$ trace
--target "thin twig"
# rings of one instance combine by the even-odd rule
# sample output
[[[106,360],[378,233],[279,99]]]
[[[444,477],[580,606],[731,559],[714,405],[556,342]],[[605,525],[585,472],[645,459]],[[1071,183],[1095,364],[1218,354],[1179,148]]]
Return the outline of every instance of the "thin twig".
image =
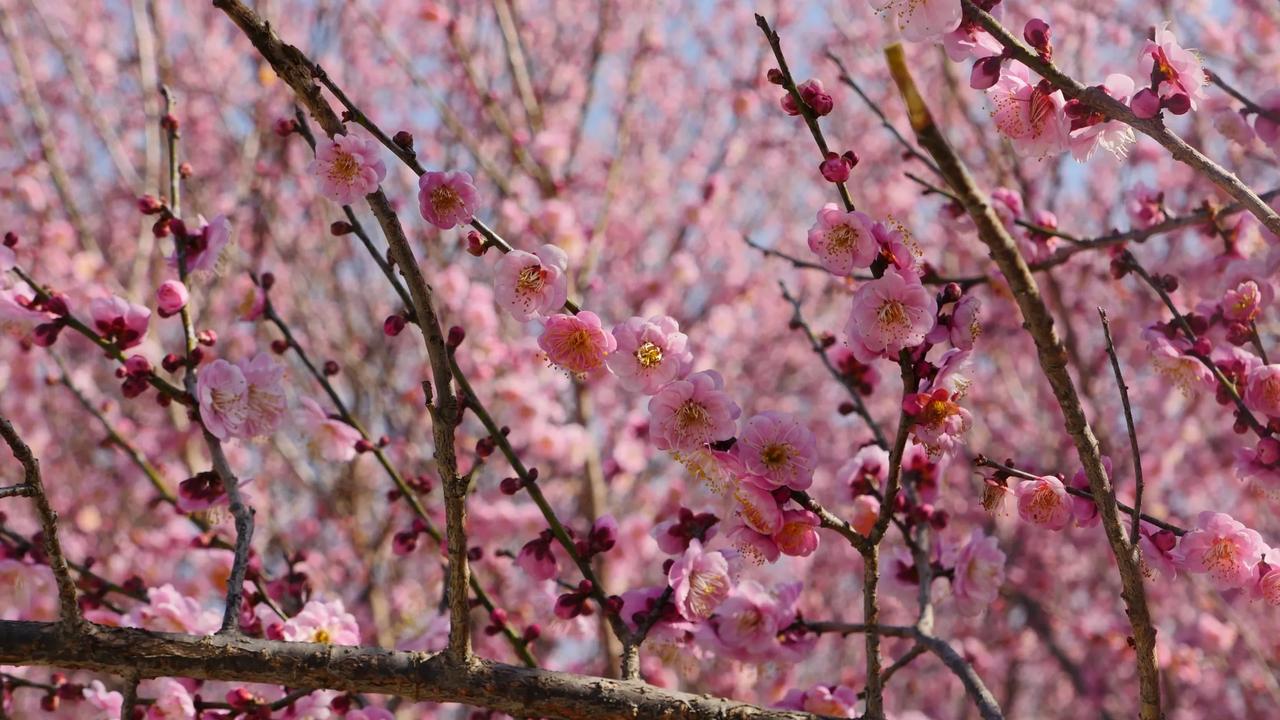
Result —
[[[1127,387],[1122,374],[1121,368],[1111,335],[1109,322],[1105,309],[1097,308],[1104,333],[1106,351],[1109,356],[1122,402],[1130,444],[1135,477],[1135,493],[1130,538],[1130,544],[1136,546],[1139,538],[1141,509],[1144,489],[1144,479],[1141,462],[1141,456]]]
[[[1243,104],[1249,112],[1265,117],[1273,122],[1280,123],[1280,112],[1263,107],[1227,83],[1218,73],[1205,69],[1205,74],[1209,81],[1217,85],[1226,93]]]

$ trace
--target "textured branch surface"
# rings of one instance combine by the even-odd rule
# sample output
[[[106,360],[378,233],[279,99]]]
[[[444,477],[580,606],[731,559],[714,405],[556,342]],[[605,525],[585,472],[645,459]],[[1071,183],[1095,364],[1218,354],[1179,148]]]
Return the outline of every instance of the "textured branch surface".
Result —
[[[918,142],[928,151],[976,224],[979,235],[1006,279],[1036,345],[1039,363],[1063,413],[1066,430],[1073,440],[1101,515],[1103,526],[1121,574],[1122,591],[1134,637],[1138,669],[1142,720],[1161,720],[1159,677],[1155,659],[1156,632],[1151,620],[1136,549],[1127,542],[1120,520],[1114,491],[1103,466],[1097,440],[1085,416],[1075,385],[1067,370],[1067,356],[1051,316],[1028,265],[985,196],[978,189],[965,166],[946,141],[917,90],[899,44],[885,50],[894,79],[905,102]]]
[[[575,719],[617,719],[670,718],[761,720],[802,720],[817,717],[806,713],[773,710],[727,700],[660,689],[640,682],[619,681],[480,661],[461,665],[449,662],[445,654],[430,655],[370,648],[282,642],[227,636],[204,637],[95,626],[85,636],[69,637],[54,623],[0,621],[0,665],[45,665],[143,677],[187,677],[393,695],[416,701],[454,702],[492,709],[520,717],[541,716]]]

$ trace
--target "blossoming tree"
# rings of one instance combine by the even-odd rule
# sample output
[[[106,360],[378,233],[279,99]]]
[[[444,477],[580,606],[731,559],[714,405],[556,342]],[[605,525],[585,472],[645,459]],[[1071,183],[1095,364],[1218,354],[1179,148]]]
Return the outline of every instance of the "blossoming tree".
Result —
[[[0,2],[0,88],[5,118],[0,304],[0,718],[418,718],[488,716],[596,718],[1272,718],[1280,694],[1280,526],[1280,364],[1274,364],[1280,197],[1280,9],[1273,3],[1022,3],[1011,0],[836,0],[808,3],[376,0]]]

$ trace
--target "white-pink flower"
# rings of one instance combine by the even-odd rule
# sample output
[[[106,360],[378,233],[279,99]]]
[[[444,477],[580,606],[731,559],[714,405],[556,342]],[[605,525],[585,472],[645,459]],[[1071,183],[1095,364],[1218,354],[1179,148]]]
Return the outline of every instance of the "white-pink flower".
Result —
[[[773,488],[784,486],[797,490],[804,490],[810,487],[817,462],[816,438],[812,432],[791,414],[769,411],[751,417],[745,424],[735,450],[748,471],[766,482]]]
[[[246,438],[270,434],[278,428],[286,410],[286,399],[282,384],[284,368],[266,353],[260,353],[250,361],[241,361],[234,365],[219,358],[201,368],[197,381],[197,395],[202,423],[216,437],[223,440],[233,437]]]
[[[669,382],[685,378],[691,370],[694,356],[688,349],[688,339],[674,319],[667,316],[658,316],[647,319],[633,317],[613,328],[612,333],[617,343],[617,350],[606,359],[609,368],[618,378],[621,385],[628,390],[653,395]]]
[[[139,694],[154,699],[147,709],[146,716],[147,720],[190,720],[197,717],[193,699],[185,686],[177,680],[170,678],[161,678],[144,682],[139,689]]]
[[[309,164],[308,171],[319,181],[321,194],[337,203],[345,205],[375,191],[387,172],[385,164],[379,157],[378,145],[374,141],[362,139],[350,134],[336,136],[330,141],[322,141],[316,144],[315,159]]]
[[[187,273],[213,270],[223,250],[230,242],[232,228],[228,219],[222,215],[215,216],[212,221],[206,221],[202,215],[197,215],[198,227],[187,234],[183,241],[183,266]],[[176,249],[174,253],[166,258],[168,266],[175,270],[179,269],[178,256]]]
[[[734,436],[736,420],[742,411],[723,390],[724,382],[720,374],[712,370],[706,370],[668,384],[650,399],[648,406],[650,414],[649,435],[658,449],[689,452],[698,450],[708,443],[726,440]]]
[[[705,551],[700,541],[694,539],[681,557],[674,562],[668,574],[668,582],[673,591],[673,600],[681,616],[690,621],[706,620],[729,595],[732,589],[731,567],[729,559],[720,551]]]
[[[525,321],[537,316],[558,312],[564,306],[567,299],[567,255],[555,245],[545,244],[533,254],[518,250],[510,251],[500,259],[495,268],[495,292],[497,300],[516,320]]]
[[[1053,476],[1042,476],[1035,480],[1024,480],[1019,482],[1015,491],[1019,515],[1025,521],[1033,523],[1054,531],[1062,530],[1070,523],[1073,517],[1070,498],[1061,479]]]
[[[1151,57],[1152,64],[1151,75],[1160,77],[1157,93],[1161,99],[1169,99],[1176,95],[1186,95],[1191,109],[1197,109],[1197,100],[1205,98],[1204,88],[1207,84],[1207,78],[1200,59],[1193,51],[1182,48],[1169,28],[1170,22],[1165,22],[1156,28],[1153,39],[1147,41],[1142,50],[1142,55]]]
[[[116,691],[108,691],[100,680],[94,680],[82,689],[83,698],[82,713],[77,716],[84,720],[117,720],[120,716],[123,703],[123,695]]]
[[[1106,118],[1077,102],[1065,105],[1066,115],[1070,120],[1069,147],[1074,158],[1079,161],[1088,161],[1098,148],[1102,148],[1119,160],[1125,159],[1131,145],[1136,141],[1133,129],[1126,124]],[[1106,78],[1102,87],[1106,94],[1125,104],[1134,92],[1135,83],[1128,75],[1112,74]]]
[[[294,414],[295,420],[309,440],[310,447],[324,459],[330,462],[347,462],[355,458],[357,453],[355,446],[362,436],[354,427],[339,419],[326,414],[319,404],[310,398],[304,397],[300,399],[301,407]]]
[[[121,349],[126,349],[139,345],[148,328],[151,311],[144,306],[134,304],[116,295],[109,298],[98,298],[90,301],[90,313],[94,326],[98,333]]]
[[[478,193],[470,175],[463,171],[433,172],[423,174],[419,181],[419,206],[422,217],[440,229],[449,229],[459,225],[464,225],[472,220],[478,203]]]
[[[1000,587],[1004,579],[1006,555],[999,548],[996,538],[987,536],[979,529],[974,528],[968,541],[956,554],[952,579],[952,588],[957,608],[963,615],[978,615],[996,599]]]
[[[902,273],[890,270],[881,278],[864,283],[854,292],[851,314],[845,329],[851,351],[860,362],[868,363],[878,358],[895,356],[902,349],[920,344],[935,324],[937,309],[936,300],[914,273]]]
[[[189,297],[188,291],[184,284],[175,280],[170,280],[161,284],[157,290],[157,308],[161,318],[167,318],[180,312],[187,304]]]
[[[992,116],[998,131],[1010,140],[1018,155],[1044,157],[1060,153],[1067,148],[1067,127],[1063,113],[1064,102],[1060,92],[1033,80],[1028,69],[1014,60],[987,94],[993,108]]]
[[[308,601],[299,613],[284,623],[281,631],[284,639],[288,641],[343,645],[356,645],[360,643],[359,629],[354,616],[347,612],[341,600],[336,599],[328,602],[313,599]]]
[[[833,274],[842,276],[851,274],[855,269],[868,267],[878,254],[879,249],[871,231],[872,222],[869,216],[860,212],[844,212],[837,205],[828,203],[818,212],[816,222],[808,232],[808,244],[811,250],[818,255],[823,267]]]
[[[891,16],[895,25],[906,41],[917,42],[934,39],[957,28],[961,22],[962,10],[960,0],[870,0],[871,6],[877,11]]]
[[[1256,567],[1268,549],[1260,534],[1237,521],[1227,514],[1205,511],[1198,516],[1196,529],[1183,536],[1171,554],[1178,568],[1194,574],[1209,574],[1223,590],[1243,587],[1253,580]]]
[[[605,366],[606,357],[616,349],[617,343],[614,336],[604,330],[597,315],[589,311],[582,311],[575,315],[564,313],[553,315],[546,319],[543,331],[538,340],[538,345],[546,354],[551,363],[573,374],[586,374]]]
[[[1270,114],[1258,113],[1254,121],[1254,129],[1259,139],[1270,147],[1273,152],[1280,154],[1280,123],[1271,118],[1280,116],[1280,89],[1274,89],[1262,95],[1257,102],[1259,106],[1267,110]]]
[[[196,600],[183,595],[170,583],[160,587],[147,589],[148,603],[137,607],[122,618],[122,625],[154,631],[206,635],[216,632],[220,626],[220,616],[217,611],[206,609]]]

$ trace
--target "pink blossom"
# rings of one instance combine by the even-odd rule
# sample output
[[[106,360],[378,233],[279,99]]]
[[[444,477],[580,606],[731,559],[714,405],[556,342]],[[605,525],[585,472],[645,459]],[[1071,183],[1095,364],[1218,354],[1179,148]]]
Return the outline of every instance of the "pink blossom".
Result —
[[[1226,514],[1209,511],[1204,511],[1197,517],[1197,528],[1182,537],[1173,553],[1173,558],[1179,568],[1194,574],[1208,573],[1223,590],[1244,587],[1253,579],[1255,569],[1267,548],[1259,534]]]
[[[147,589],[148,603],[135,608],[121,619],[122,625],[155,631],[207,635],[216,632],[221,625],[219,612],[204,609],[199,602],[180,593],[170,583],[160,587]]]
[[[387,170],[384,162],[379,157],[379,147],[374,141],[362,139],[350,134],[336,136],[330,141],[317,142],[314,158],[308,166],[308,172],[319,181],[321,195],[342,205],[348,205],[361,197],[374,192],[385,177]]]
[[[961,63],[969,59],[978,59],[1001,55],[1004,47],[997,40],[975,23],[971,22],[962,22],[955,30],[945,34],[942,39],[943,48],[951,62]],[[991,12],[998,20],[1002,13],[1003,5],[996,5]]]
[[[806,490],[812,483],[813,474],[817,461],[816,439],[811,431],[790,414],[770,411],[753,416],[746,421],[735,449],[747,470],[764,481],[772,488],[786,486],[796,490]]]
[[[160,678],[145,682],[140,688],[139,695],[153,698],[153,702],[147,707],[146,716],[147,720],[188,720],[197,717],[193,699],[185,686],[173,678]]]
[[[1257,102],[1259,106],[1270,112],[1270,116],[1264,113],[1257,114],[1254,121],[1254,129],[1259,139],[1270,147],[1273,152],[1280,154],[1280,124],[1271,117],[1280,116],[1280,89],[1273,89],[1261,96]]]
[[[394,720],[395,716],[389,711],[384,708],[373,706],[365,706],[367,707],[351,710],[343,716],[343,720]]]
[[[902,409],[912,417],[912,431],[916,440],[927,449],[932,458],[951,453],[959,443],[959,437],[968,431],[972,424],[972,417],[968,410],[958,405],[969,387],[969,381],[961,374],[970,354],[967,350],[951,349],[939,361],[939,371],[931,383],[922,381],[920,392],[904,395]]]
[[[944,34],[955,30],[960,23],[962,14],[961,3],[950,0],[869,0],[872,7],[878,12],[890,15],[905,41],[918,42],[935,39]]]
[[[823,266],[831,273],[842,276],[851,274],[855,269],[868,267],[878,254],[878,248],[871,232],[871,218],[860,212],[844,212],[837,205],[829,203],[818,212],[816,222],[808,232],[808,244],[811,250],[818,255]]]
[[[206,221],[202,215],[197,216],[198,228],[193,232],[189,232],[185,238],[175,238],[175,243],[183,242],[183,265],[187,273],[213,270],[224,248],[229,244],[231,236],[231,224],[224,215],[215,216],[212,221]],[[179,269],[178,256],[176,249],[174,253],[166,258],[169,267],[175,270]]]
[[[887,271],[883,277],[862,284],[854,293],[851,314],[845,329],[851,349],[858,360],[865,363],[877,358],[896,356],[902,349],[920,344],[934,325],[937,307],[933,294],[926,289],[915,274]]]
[[[1173,580],[1177,575],[1177,566],[1174,555],[1178,538],[1173,532],[1159,528],[1143,520],[1140,525],[1140,544],[1144,574],[1151,578],[1157,570],[1166,579]]]
[[[819,545],[819,536],[817,531],[821,523],[817,515],[807,510],[788,510],[783,513],[782,525],[772,537],[781,552],[786,555],[804,557],[816,551]]]
[[[53,320],[55,316],[47,311],[31,309],[29,305],[36,293],[24,282],[19,282],[7,288],[0,281],[0,331],[13,336],[21,337],[26,335],[35,327]]]
[[[84,714],[78,716],[85,720],[117,720],[120,716],[123,703],[123,697],[121,693],[116,691],[107,691],[102,682],[95,679],[82,689]]]
[[[853,507],[849,522],[854,530],[865,537],[870,535],[874,526],[878,519],[881,506],[879,501],[874,495],[859,495],[853,499]]]
[[[182,282],[174,280],[170,280],[161,284],[157,290],[157,308],[161,317],[166,318],[174,315],[181,311],[187,304],[189,297],[187,289]]]
[[[201,420],[210,433],[223,440],[233,437],[248,438],[270,434],[278,428],[286,410],[286,397],[281,383],[285,369],[266,353],[260,353],[249,361],[241,361],[234,365],[218,358],[202,368],[197,380],[197,395],[200,407]]]
[[[1183,351],[1180,341],[1176,344],[1157,330],[1149,329],[1142,334],[1148,343],[1147,350],[1151,357],[1153,366],[1156,371],[1185,395],[1190,395],[1198,390],[1213,387],[1216,383],[1213,375],[1201,361]]]
[[[343,421],[326,414],[319,404],[310,398],[304,397],[299,400],[301,406],[294,414],[294,419],[308,439],[310,448],[325,460],[331,462],[348,462],[356,457],[357,452],[354,445],[363,437],[355,428]]]
[[[761,534],[770,535],[778,531],[782,524],[783,513],[770,490],[774,485],[766,479],[748,476],[741,479],[734,488],[733,497],[738,503],[738,515],[747,526]]]
[[[747,525],[741,517],[736,516],[726,524],[726,538],[743,556],[756,564],[771,563],[776,562],[780,556],[780,550],[772,535],[760,533]]]
[[[1258,366],[1251,371],[1246,378],[1243,398],[1246,405],[1249,409],[1267,416],[1280,418],[1280,364]]]
[[[545,244],[533,254],[515,249],[503,256],[495,268],[495,293],[497,301],[517,320],[526,321],[534,317],[556,312],[564,306],[567,299],[567,255],[555,245]]]
[[[1046,527],[1046,529],[1056,531],[1064,529],[1072,520],[1072,512],[1068,494],[1061,479],[1051,476],[1043,476],[1035,480],[1024,480],[1019,482],[1015,491],[1020,517],[1025,521]]]
[[[999,548],[996,538],[987,536],[979,529],[975,528],[971,533],[969,540],[956,554],[952,579],[952,588],[957,608],[963,615],[978,615],[995,600],[1004,579],[1006,555]]]
[[[875,488],[882,488],[887,477],[890,456],[887,450],[875,444],[868,444],[859,449],[857,453],[836,472],[836,481],[839,485],[851,487],[855,493],[867,492]]]
[[[1183,95],[1188,99],[1191,111],[1197,108],[1196,99],[1204,99],[1207,79],[1198,55],[1180,46],[1169,28],[1169,23],[1165,22],[1155,29],[1154,38],[1147,41],[1141,52],[1142,56],[1150,57],[1152,61],[1151,76],[1160,78],[1157,93],[1161,99],[1167,101],[1177,95]]]
[[[1072,155],[1076,160],[1085,161],[1091,159],[1096,150],[1100,148],[1109,152],[1118,160],[1124,160],[1136,138],[1132,128],[1121,122],[1107,119],[1099,113],[1093,111],[1077,101],[1070,101],[1064,107],[1066,117],[1070,120],[1069,135],[1069,144]],[[1107,77],[1101,88],[1106,94],[1122,103],[1127,103],[1134,90],[1135,85],[1133,79],[1124,74],[1112,74]]]
[[[1070,498],[1072,515],[1078,527],[1085,528],[1094,527],[1100,523],[1100,515],[1097,504],[1090,499],[1072,495]],[[1079,468],[1072,477],[1070,487],[1086,491],[1091,491],[1090,482],[1083,468]],[[1112,477],[1112,462],[1109,456],[1103,456],[1102,460],[1107,477]]]
[[[1025,66],[1011,61],[1010,66],[1000,79],[987,93],[993,108],[993,119],[998,131],[1011,140],[1014,148],[1020,155],[1044,157],[1058,154],[1067,148],[1068,134],[1063,111],[1062,94],[1041,82],[1034,82]]]
[[[549,530],[545,530],[536,538],[526,543],[517,554],[516,563],[523,571],[536,580],[542,581],[554,578],[558,573],[559,569],[557,560],[552,550],[552,546],[554,538]]]
[[[1257,282],[1250,280],[1246,280],[1225,292],[1221,303],[1223,314],[1228,320],[1243,323],[1253,322],[1261,311],[1262,305],[1262,294]]]
[[[95,329],[106,339],[122,350],[139,345],[148,328],[151,311],[146,307],[134,304],[117,296],[95,299],[90,302],[90,313]]]
[[[419,180],[419,204],[422,217],[440,229],[448,229],[471,222],[478,205],[478,193],[470,175],[464,171],[454,171],[438,172],[426,172]]]
[[[871,232],[877,243],[881,257],[887,260],[892,267],[905,274],[915,269],[917,262],[918,249],[913,242],[908,239],[902,226],[896,223],[890,224],[878,221],[871,226]]]
[[[649,402],[649,434],[658,450],[696,451],[709,443],[726,440],[734,436],[736,420],[742,411],[723,390],[724,382],[720,374],[712,370],[706,370],[667,384]]]
[[[819,685],[805,693],[800,709],[806,712],[827,717],[848,718],[859,718],[858,708],[859,700],[857,692],[845,686],[830,687]]]
[[[1275,607],[1280,606],[1280,549],[1268,549],[1259,568],[1259,576],[1257,590],[1258,596],[1271,606]]]
[[[625,389],[653,396],[667,383],[687,377],[693,365],[693,355],[688,349],[688,339],[674,319],[667,316],[656,316],[646,320],[639,317],[633,317],[613,328],[612,333],[618,349],[605,362]]]
[[[1130,192],[1126,204],[1126,208],[1130,217],[1138,227],[1144,229],[1163,222],[1166,218],[1163,208],[1164,195],[1162,191],[1152,189],[1143,183],[1138,183]]]
[[[704,551],[700,540],[691,541],[683,556],[676,560],[668,574],[668,582],[674,592],[673,600],[681,616],[690,621],[707,620],[732,591],[729,560],[721,551]]]
[[[955,304],[948,324],[949,330],[948,336],[950,341],[955,348],[963,350],[971,350],[982,331],[981,320],[981,301],[974,295],[970,294],[964,296]]]
[[[545,352],[550,362],[573,374],[585,374],[603,367],[607,355],[617,349],[617,342],[611,334],[605,331],[598,316],[589,311],[582,311],[576,315],[566,314],[555,314],[546,319],[543,331],[538,340],[539,347]]]
[[[1212,112],[1211,118],[1215,129],[1226,138],[1244,147],[1250,147],[1253,143],[1255,136],[1255,129],[1249,125],[1246,115],[1241,111],[1228,106],[1218,108]],[[1260,114],[1255,122],[1267,122]]]
[[[341,600],[323,601],[311,598],[299,613],[284,623],[281,631],[285,640],[295,642],[304,642],[341,645],[360,645],[359,627],[353,615],[347,612]]]
[[[1259,440],[1254,448],[1237,447],[1234,454],[1236,476],[1243,481],[1250,481],[1263,493],[1274,498],[1280,498],[1280,441],[1273,437],[1268,437]]]
[[[779,624],[783,619],[776,598],[755,581],[747,580],[737,585],[728,599],[718,607],[712,624],[716,638],[733,656],[749,661],[761,656],[776,641],[776,637],[781,628]]]

